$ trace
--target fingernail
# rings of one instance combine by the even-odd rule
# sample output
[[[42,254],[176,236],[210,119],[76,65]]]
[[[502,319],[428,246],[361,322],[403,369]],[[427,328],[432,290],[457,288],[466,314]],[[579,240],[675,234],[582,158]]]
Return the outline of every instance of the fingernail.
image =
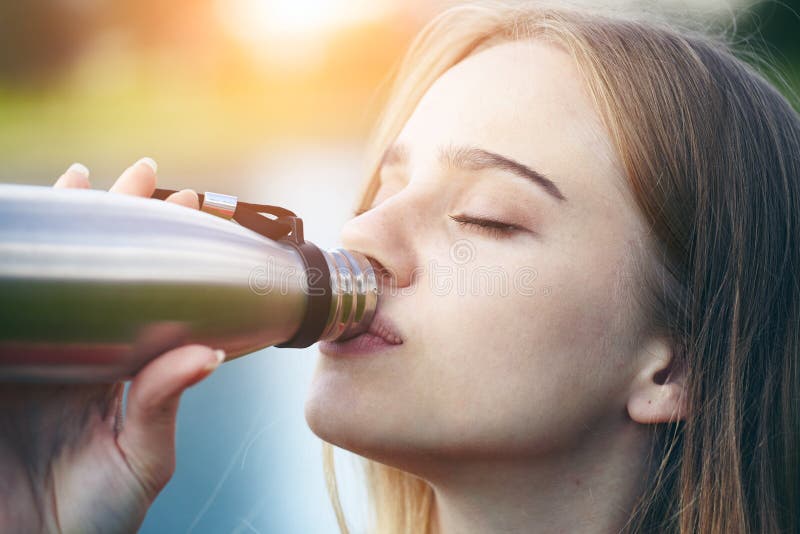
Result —
[[[187,193],[193,196],[197,196],[197,192],[192,189],[188,188],[187,189],[183,189],[178,192],[182,194],[187,194]]]
[[[226,358],[226,354],[224,350],[220,349],[216,349],[214,352],[215,359],[209,363],[206,367],[207,371],[211,372],[217,368]]]
[[[158,167],[158,166],[155,160],[149,157],[144,157],[137,161],[136,164],[144,164],[151,168],[154,173],[157,173]]]
[[[90,173],[89,169],[84,165],[75,161],[67,170],[67,172],[74,173],[78,174],[84,177],[88,178]]]

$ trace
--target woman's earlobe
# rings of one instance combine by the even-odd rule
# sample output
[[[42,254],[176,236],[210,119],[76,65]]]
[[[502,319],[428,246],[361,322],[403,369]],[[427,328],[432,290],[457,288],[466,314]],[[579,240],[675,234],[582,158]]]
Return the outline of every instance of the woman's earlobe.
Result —
[[[685,366],[676,360],[671,346],[666,339],[655,338],[642,348],[639,360],[640,368],[631,385],[627,403],[627,410],[631,419],[639,423],[646,424],[677,422],[686,418],[688,409]]]

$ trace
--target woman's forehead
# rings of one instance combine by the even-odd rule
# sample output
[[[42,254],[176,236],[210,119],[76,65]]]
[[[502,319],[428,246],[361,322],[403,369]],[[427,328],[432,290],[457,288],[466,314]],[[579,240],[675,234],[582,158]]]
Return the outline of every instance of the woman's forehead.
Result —
[[[619,186],[621,172],[608,135],[592,102],[585,84],[572,58],[556,46],[541,41],[527,40],[499,44],[467,58],[447,71],[429,88],[398,137],[398,143],[404,145],[412,164],[427,165],[434,163],[444,146],[467,146],[480,148],[509,157],[557,179],[567,197],[572,190],[576,195],[590,186],[595,194],[613,195],[611,189]]]

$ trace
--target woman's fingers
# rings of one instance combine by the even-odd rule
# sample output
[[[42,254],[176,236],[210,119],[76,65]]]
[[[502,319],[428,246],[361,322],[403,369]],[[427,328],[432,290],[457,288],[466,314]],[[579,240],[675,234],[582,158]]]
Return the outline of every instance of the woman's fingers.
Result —
[[[152,158],[142,158],[124,171],[109,190],[110,192],[126,194],[145,197],[150,197],[154,192],[156,185],[156,180],[157,164]]]
[[[195,209],[199,209],[199,198],[196,192],[190,189],[184,189],[168,196],[164,201],[170,202]]]
[[[73,163],[57,180],[54,185],[55,188],[81,188],[86,189],[90,187],[89,176],[89,169],[80,163]]]
[[[180,396],[185,389],[206,377],[218,367],[225,357],[224,352],[200,345],[187,345],[168,352],[154,359],[139,372],[132,382],[128,393],[126,415],[123,428],[118,437],[117,442],[131,469],[150,498],[154,498],[173,473],[175,462],[175,424]]]
[[[151,158],[146,157],[139,160],[125,170],[110,188],[110,192],[126,194],[150,198],[155,190],[156,184],[157,163]],[[53,185],[57,188],[90,188],[89,169],[79,163],[74,163],[67,170]],[[197,193],[190,189],[185,189],[169,195],[166,201],[194,209],[199,209],[199,199]]]

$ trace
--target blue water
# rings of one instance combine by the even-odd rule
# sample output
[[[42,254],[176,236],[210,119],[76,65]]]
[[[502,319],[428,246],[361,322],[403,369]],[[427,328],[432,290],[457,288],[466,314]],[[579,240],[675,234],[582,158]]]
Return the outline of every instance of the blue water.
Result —
[[[177,467],[175,475],[151,508],[140,532],[150,534],[190,532],[197,533],[332,533],[338,531],[325,489],[321,460],[321,443],[306,426],[303,414],[303,401],[313,370],[316,351],[271,348],[225,363],[211,377],[187,391],[182,400],[177,429]]]

